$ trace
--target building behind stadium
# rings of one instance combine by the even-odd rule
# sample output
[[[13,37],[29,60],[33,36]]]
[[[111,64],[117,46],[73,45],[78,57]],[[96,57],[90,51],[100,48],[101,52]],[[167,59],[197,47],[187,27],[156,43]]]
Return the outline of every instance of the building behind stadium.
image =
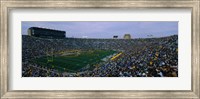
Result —
[[[65,33],[65,31],[50,29],[44,28],[34,27],[30,27],[28,30],[28,35],[31,36],[39,37],[44,38],[65,38],[66,31]]]
[[[129,34],[125,34],[124,37],[124,39],[131,39],[131,35]]]

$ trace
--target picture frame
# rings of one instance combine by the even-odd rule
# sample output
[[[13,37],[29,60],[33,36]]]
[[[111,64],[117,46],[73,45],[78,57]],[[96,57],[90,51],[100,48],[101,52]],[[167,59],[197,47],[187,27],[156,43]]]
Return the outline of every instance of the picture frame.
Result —
[[[200,33],[199,29],[200,25],[199,26],[200,12],[200,0],[172,0],[174,1],[160,0],[155,1],[153,0],[138,0],[140,1],[132,0],[131,1],[125,0],[115,0],[117,1],[110,0],[104,1],[106,0],[88,0],[84,1],[80,0],[39,0],[41,1],[35,0],[0,0],[1,8],[1,19],[0,17],[1,25],[1,31],[0,35],[1,39],[0,57],[1,61],[0,70],[0,83],[1,87],[0,92],[0,97],[4,99],[15,98],[22,98],[26,99],[31,97],[32,98],[90,98],[200,98],[200,85],[199,87],[200,81],[200,63],[199,65],[200,59]],[[167,9],[174,8],[179,8],[177,9],[186,8],[191,8],[192,10],[192,50],[191,57],[192,55],[192,65],[191,63],[192,69],[191,90],[175,90],[171,91],[167,90],[156,90],[152,91],[148,90],[94,90],[81,90],[77,91],[67,90],[63,91],[63,90],[57,91],[59,90],[33,90],[29,91],[25,90],[9,90],[9,82],[10,84],[9,75],[9,56],[11,56],[9,53],[9,28],[9,21],[8,19],[9,15],[9,11],[13,9],[19,9],[19,8],[23,9],[32,8],[43,9],[47,9],[66,8],[64,9],[73,8],[82,8],[80,9],[89,8],[93,9],[106,8],[113,8],[117,9],[121,8],[133,8],[142,9],[163,8]]]

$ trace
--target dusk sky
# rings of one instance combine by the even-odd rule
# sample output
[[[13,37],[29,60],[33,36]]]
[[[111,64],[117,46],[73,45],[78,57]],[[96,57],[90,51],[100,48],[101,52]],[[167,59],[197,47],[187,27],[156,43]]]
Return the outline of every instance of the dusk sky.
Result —
[[[173,35],[177,35],[178,33],[178,22],[176,21],[171,21],[173,22],[167,21],[158,21],[160,22],[153,21],[149,22],[147,21],[145,22],[141,21],[135,22],[137,21],[117,22],[119,21],[109,22],[108,21],[102,22],[91,21],[89,22],[85,21],[81,22],[72,22],[68,21],[64,22],[42,21],[24,21],[26,22],[22,22],[22,33],[23,35],[27,35],[27,29],[31,27],[40,27],[58,30],[66,31],[66,37],[70,37],[81,38],[85,37],[90,38],[111,38],[115,35],[119,36],[117,37],[119,38],[123,38],[124,34],[131,34],[132,38],[148,38],[150,34],[153,37],[161,37]]]

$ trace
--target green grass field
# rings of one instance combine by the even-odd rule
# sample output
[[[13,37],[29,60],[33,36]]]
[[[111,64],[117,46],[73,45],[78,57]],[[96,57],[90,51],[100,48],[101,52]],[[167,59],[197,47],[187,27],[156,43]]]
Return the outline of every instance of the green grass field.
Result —
[[[105,58],[105,57],[113,54],[117,52],[116,51],[108,50],[95,50],[91,51],[86,51],[82,52],[78,55],[59,56],[51,57],[46,57],[48,56],[44,57],[38,58],[32,61],[42,66],[49,67],[53,68],[61,72],[65,71],[70,72],[75,72],[88,65],[88,64],[91,65],[97,64],[102,61],[100,60],[104,58]],[[51,59],[50,60],[50,61],[47,60]]]

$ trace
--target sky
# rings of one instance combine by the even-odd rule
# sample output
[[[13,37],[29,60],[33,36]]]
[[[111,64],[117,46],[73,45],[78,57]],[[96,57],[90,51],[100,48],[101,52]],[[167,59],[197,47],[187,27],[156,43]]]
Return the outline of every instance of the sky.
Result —
[[[66,21],[59,22],[49,21],[23,21],[22,24],[22,35],[26,35],[28,34],[27,32],[28,28],[33,27],[39,27],[52,29],[66,31],[66,37],[83,38],[113,38],[114,35],[118,36],[118,38],[123,38],[124,34],[130,34],[132,38],[142,38],[159,37],[163,37],[173,35],[178,35],[178,21],[136,21],[126,21],[128,22],[122,21],[124,22],[116,21],[111,21],[113,22],[105,21],[92,21],[89,22],[85,21],[76,21],[78,22],[72,21],[74,22]]]

